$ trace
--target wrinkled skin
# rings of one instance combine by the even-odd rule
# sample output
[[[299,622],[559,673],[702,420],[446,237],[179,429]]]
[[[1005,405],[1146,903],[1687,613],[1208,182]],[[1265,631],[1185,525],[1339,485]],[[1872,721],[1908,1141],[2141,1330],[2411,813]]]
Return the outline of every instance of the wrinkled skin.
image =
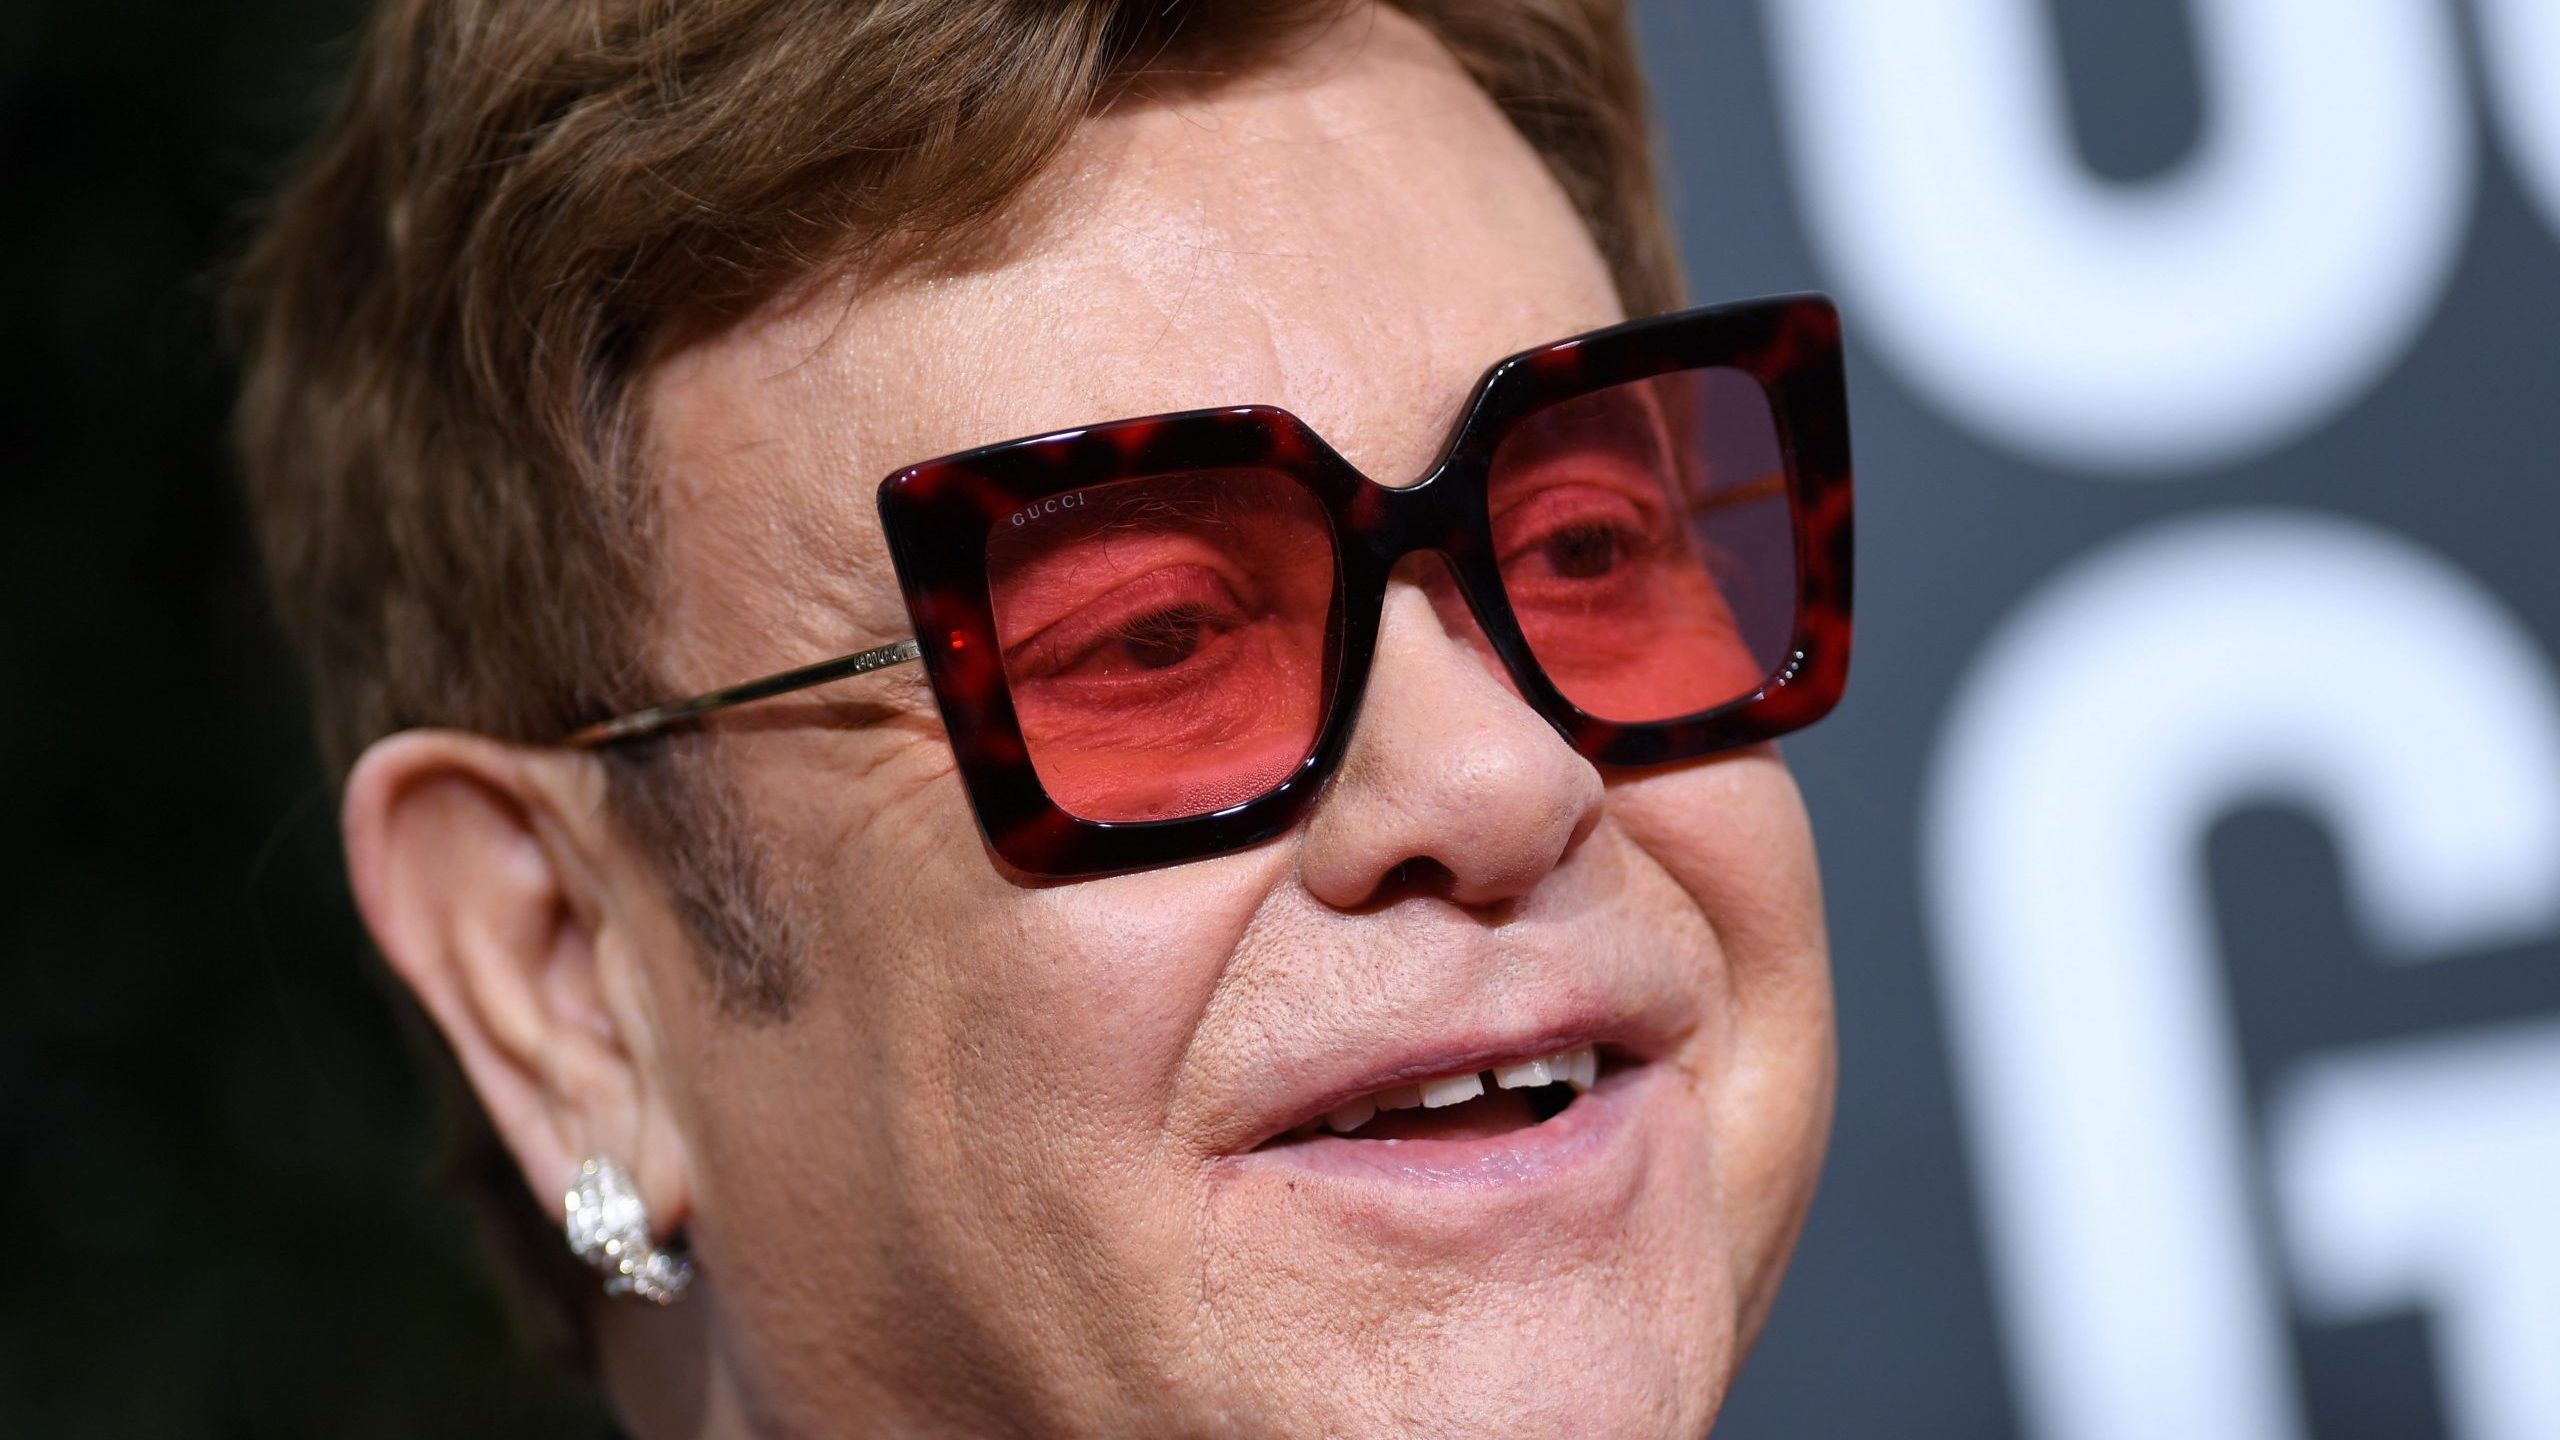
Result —
[[[349,785],[347,825],[359,896],[387,955],[435,1015],[548,1208],[583,1152],[608,1150],[637,1172],[661,1234],[682,1226],[701,1265],[694,1296],[666,1312],[620,1302],[603,1311],[608,1381],[635,1434],[1700,1435],[1762,1320],[1809,1200],[1832,1104],[1831,1012],[1816,866],[1799,794],[1772,749],[1646,773],[1595,771],[1511,694],[1430,564],[1409,563],[1389,599],[1377,667],[1348,757],[1306,825],[1253,851],[1130,876],[1047,886],[1007,878],[979,839],[914,668],[724,717],[714,743],[802,948],[806,989],[787,1021],[724,1016],[648,859],[610,823],[594,758],[415,733],[378,745]],[[667,494],[658,636],[669,673],[702,689],[908,634],[871,505],[877,478],[902,464],[989,441],[1103,419],[1246,401],[1289,407],[1388,484],[1425,471],[1475,376],[1502,355],[1621,318],[1605,264],[1539,159],[1431,40],[1383,12],[1338,25],[1259,75],[1125,105],[1091,123],[994,238],[958,263],[802,296],[664,359],[648,378],[650,461]],[[1603,1155],[1569,1174],[1485,1189],[1350,1186],[1246,1151],[1319,1076],[1571,1011],[1641,1034],[1654,1084]]]

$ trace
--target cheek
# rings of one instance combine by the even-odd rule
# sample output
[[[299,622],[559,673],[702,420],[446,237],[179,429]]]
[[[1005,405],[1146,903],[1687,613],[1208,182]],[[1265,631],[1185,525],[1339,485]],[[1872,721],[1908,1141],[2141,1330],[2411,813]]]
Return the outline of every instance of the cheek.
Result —
[[[1773,749],[1763,747],[1708,762],[1625,780],[1610,787],[1609,814],[1641,851],[1683,891],[1714,930],[1732,975],[1738,1022],[1753,1023],[1752,1007],[1766,1003],[1776,1015],[1800,1010],[1808,996],[1787,993],[1815,985],[1827,997],[1828,952],[1818,868],[1810,825],[1793,779]]]
[[[1269,852],[1072,885],[1019,884],[1000,874],[985,848],[942,747],[918,743],[820,787],[795,786],[771,797],[777,840],[797,853],[782,862],[811,918],[812,1021],[874,1062],[857,1068],[901,1089],[891,1123],[934,1127],[963,1139],[930,1141],[934,1147],[1003,1143],[1015,1163],[1066,1176],[1095,1163],[1125,1164],[1160,1142],[1171,1081],[1235,946],[1278,874]]]
[[[1216,984],[1264,891],[1251,872],[1221,861],[1054,888],[1019,890],[962,922],[968,937],[954,948],[955,972],[934,988],[930,1015],[917,1018],[943,1036],[945,1070],[963,1104],[1002,1102],[1004,1113],[1034,1121],[1041,1133],[1031,1141],[1064,1172],[1082,1168],[1108,1153],[1127,1163],[1160,1147],[1166,1137],[1167,1097]]]
[[[755,1328],[810,1365],[850,1345],[877,1352],[875,1325],[911,1331],[928,1315],[942,1328],[882,1363],[947,1365],[1038,1380],[1103,1354],[1130,1366],[1179,1351],[1187,1297],[1197,1295],[1198,1157],[1167,1136],[1165,1101],[1235,943],[1286,866],[1276,849],[1167,870],[1059,887],[1016,886],[989,862],[955,779],[905,777],[893,761],[818,798],[797,785],[750,794],[790,903],[807,916],[806,995],[788,1022],[751,1026],[705,1017],[692,1035],[692,1132],[701,1136],[706,1211],[723,1220],[719,1258],[763,1321]]]
[[[916,1282],[898,1288],[936,1291],[1016,1373],[1065,1375],[1096,1359],[1124,1377],[1157,1374],[1188,1346],[1186,1326],[1199,1290],[1200,1159],[1168,1131],[1167,1101],[1206,1004],[1268,881],[1251,866],[1224,861],[1070,886],[994,891],[970,914],[946,914],[913,937],[935,947],[937,965],[881,983],[895,992],[896,1032],[876,1036],[903,1088],[884,1115],[900,1164],[891,1204]]]
[[[1692,899],[1715,934],[1730,985],[1721,1046],[1695,1058],[1717,1143],[1719,1192],[1738,1236],[1734,1268],[1747,1296],[1773,1275],[1803,1217],[1828,1135],[1835,1081],[1833,1014],[1828,947],[1812,836],[1799,794],[1775,751],[1763,749],[1613,787],[1611,814]]]

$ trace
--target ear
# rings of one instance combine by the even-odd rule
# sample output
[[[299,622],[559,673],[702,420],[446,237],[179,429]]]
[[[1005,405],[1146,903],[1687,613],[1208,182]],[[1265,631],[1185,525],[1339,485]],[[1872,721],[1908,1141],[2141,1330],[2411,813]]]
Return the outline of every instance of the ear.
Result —
[[[692,1191],[684,1145],[666,1096],[628,865],[607,817],[600,764],[585,755],[520,748],[457,732],[409,731],[373,744],[349,776],[341,816],[356,902],[380,951],[438,1028],[545,1213],[557,1211],[582,1158],[599,1152],[615,1158],[635,1179],[658,1239],[684,1224]]]

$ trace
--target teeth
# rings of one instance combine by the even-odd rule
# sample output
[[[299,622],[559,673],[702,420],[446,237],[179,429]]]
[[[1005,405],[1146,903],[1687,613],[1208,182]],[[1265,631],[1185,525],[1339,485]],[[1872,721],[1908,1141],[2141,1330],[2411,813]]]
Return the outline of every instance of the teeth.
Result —
[[[1323,1122],[1336,1133],[1349,1134],[1368,1122],[1378,1112],[1379,1106],[1374,1098],[1361,1098],[1353,1101],[1331,1112]]]
[[[1480,1074],[1471,1073],[1463,1075],[1424,1083],[1421,1087],[1422,1104],[1427,1108],[1443,1108],[1463,1103],[1481,1096],[1485,1088]]]
[[[1596,1085],[1598,1064],[1596,1050],[1586,1045],[1545,1057],[1474,1073],[1396,1087],[1348,1102],[1317,1121],[1312,1121],[1292,1133],[1303,1138],[1324,1129],[1346,1135],[1357,1131],[1382,1112],[1419,1108],[1447,1108],[1479,1097],[1486,1092],[1486,1075],[1502,1089],[1526,1089],[1561,1083],[1570,1085],[1579,1093]]]
[[[1588,1090],[1597,1083],[1597,1057],[1595,1047],[1583,1046],[1539,1059],[1499,1068],[1492,1072],[1496,1084],[1506,1089],[1532,1088],[1555,1083],[1569,1083],[1578,1091]]]
[[[1577,1092],[1588,1091],[1597,1084],[1597,1060],[1596,1051],[1590,1047],[1581,1047],[1571,1053],[1572,1073],[1570,1082]]]

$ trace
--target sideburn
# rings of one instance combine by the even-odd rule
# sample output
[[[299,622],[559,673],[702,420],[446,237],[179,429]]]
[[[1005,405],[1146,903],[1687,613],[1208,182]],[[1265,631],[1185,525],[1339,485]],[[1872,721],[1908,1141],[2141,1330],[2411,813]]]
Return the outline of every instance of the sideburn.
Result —
[[[781,1023],[791,1018],[808,981],[802,959],[808,953],[799,913],[782,901],[723,762],[717,735],[692,729],[637,744],[605,747],[610,802],[619,821],[649,856],[694,944],[723,1016],[753,1024]]]

